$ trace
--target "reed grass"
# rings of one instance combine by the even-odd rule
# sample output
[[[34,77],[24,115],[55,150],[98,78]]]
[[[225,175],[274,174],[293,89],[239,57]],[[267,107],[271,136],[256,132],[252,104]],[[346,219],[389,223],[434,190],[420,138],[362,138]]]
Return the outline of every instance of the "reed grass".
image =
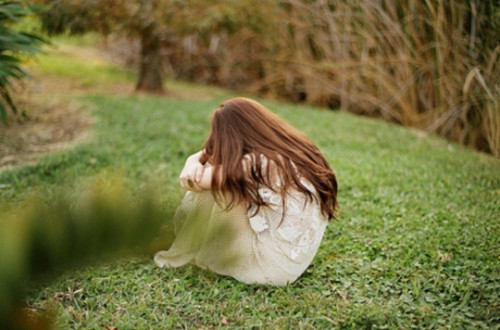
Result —
[[[308,102],[325,106],[336,106],[357,113],[379,117],[405,125],[436,133],[465,144],[500,155],[499,85],[500,67],[498,59],[499,45],[494,49],[487,49],[487,40],[478,40],[478,33],[481,29],[479,22],[487,12],[487,5],[479,5],[474,2],[416,1],[337,1],[333,10],[330,4],[323,0],[311,4],[304,1],[290,0],[292,18],[289,23],[295,33],[284,33],[282,37],[300,53],[299,60],[292,71],[297,84],[283,84],[284,79],[275,86],[275,94],[299,93]],[[289,74],[288,63],[274,64],[268,70]],[[282,47],[281,52],[287,52],[287,47]]]
[[[456,1],[384,0],[372,1],[284,0],[279,2],[259,3],[259,11],[233,17],[233,20],[247,20],[236,29],[228,27],[214,19],[209,30],[167,37],[169,48],[166,60],[169,73],[179,78],[200,81],[258,92],[262,95],[333,108],[339,108],[359,114],[383,118],[389,121],[435,133],[468,146],[500,156],[500,70],[498,32],[500,28],[499,7],[494,1]],[[256,5],[254,1],[248,0],[239,5],[242,11]]]

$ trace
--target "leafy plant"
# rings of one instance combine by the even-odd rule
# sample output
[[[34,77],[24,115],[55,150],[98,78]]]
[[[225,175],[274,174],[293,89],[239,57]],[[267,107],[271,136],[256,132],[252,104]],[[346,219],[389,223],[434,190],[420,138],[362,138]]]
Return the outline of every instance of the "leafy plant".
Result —
[[[17,108],[11,94],[14,88],[13,84],[13,80],[21,80],[29,75],[22,67],[23,57],[35,54],[41,51],[40,47],[42,43],[46,42],[43,38],[36,34],[20,31],[16,28],[15,24],[38,11],[41,7],[35,7],[28,5],[26,1],[11,1],[1,0],[0,3],[0,117],[4,125],[8,123],[7,115],[9,108],[14,114],[17,113]]]

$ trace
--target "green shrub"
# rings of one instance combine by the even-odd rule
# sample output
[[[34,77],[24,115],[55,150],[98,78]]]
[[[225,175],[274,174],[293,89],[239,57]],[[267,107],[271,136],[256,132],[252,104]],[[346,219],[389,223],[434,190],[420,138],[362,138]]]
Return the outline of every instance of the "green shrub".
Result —
[[[41,51],[40,47],[42,43],[47,42],[42,38],[36,34],[19,31],[15,24],[20,22],[28,16],[39,10],[39,7],[30,6],[24,1],[10,1],[0,0],[0,117],[3,123],[7,125],[7,113],[9,109],[14,113],[17,113],[17,109],[11,95],[13,91],[13,80],[20,80],[27,77],[26,71],[21,67],[22,63],[23,57],[35,54]]]

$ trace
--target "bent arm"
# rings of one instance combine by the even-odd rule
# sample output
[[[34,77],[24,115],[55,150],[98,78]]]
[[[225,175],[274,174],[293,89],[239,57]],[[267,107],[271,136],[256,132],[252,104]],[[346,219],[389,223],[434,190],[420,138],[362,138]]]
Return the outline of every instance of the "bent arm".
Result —
[[[201,189],[198,190],[207,190],[211,189],[212,183],[213,168],[214,168],[211,164],[207,163],[206,163],[201,177],[199,181],[194,183],[194,185]]]
[[[181,187],[187,190],[199,191],[206,189],[211,189],[211,183],[212,179],[213,167],[210,163],[200,164],[200,158],[203,154],[203,150],[188,157],[179,177]]]

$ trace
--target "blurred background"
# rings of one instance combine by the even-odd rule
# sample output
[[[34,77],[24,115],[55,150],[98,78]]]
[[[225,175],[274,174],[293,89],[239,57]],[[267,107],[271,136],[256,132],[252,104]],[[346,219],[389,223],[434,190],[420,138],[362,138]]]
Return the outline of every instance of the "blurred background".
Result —
[[[370,0],[364,1],[330,0],[291,0],[269,1],[243,0],[132,0],[128,1],[110,0],[33,0],[29,1],[2,1],[3,15],[9,16],[7,3],[16,3],[36,13],[41,20],[36,35],[81,34],[96,32],[103,37],[101,46],[117,61],[137,72],[136,90],[160,93],[165,89],[161,79],[165,77],[227,87],[234,90],[251,92],[270,98],[311,104],[334,110],[342,110],[373,117],[438,134],[449,139],[496,156],[500,155],[500,3],[493,0],[422,1],[418,0]]]

